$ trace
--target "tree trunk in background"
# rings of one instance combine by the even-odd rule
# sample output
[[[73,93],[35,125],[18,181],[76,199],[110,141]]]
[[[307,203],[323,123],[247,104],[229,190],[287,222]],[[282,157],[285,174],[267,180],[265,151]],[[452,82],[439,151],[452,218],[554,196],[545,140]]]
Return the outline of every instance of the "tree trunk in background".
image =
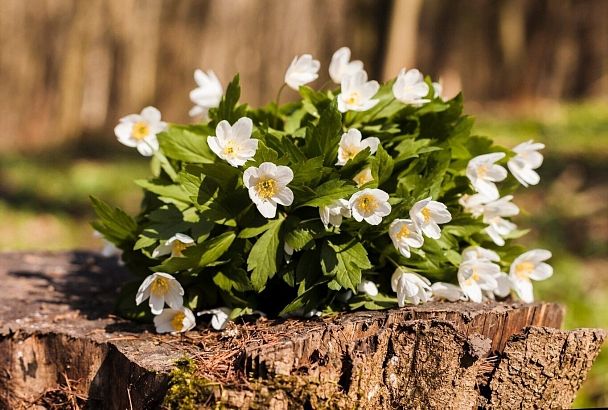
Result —
[[[46,147],[77,138],[113,140],[112,129],[118,118],[150,104],[158,106],[169,121],[188,121],[189,92],[194,86],[192,75],[195,68],[213,69],[225,85],[237,71],[242,74],[243,100],[255,106],[272,100],[281,84],[284,72],[294,55],[310,52],[324,64],[316,87],[328,80],[327,65],[334,50],[344,45],[351,46],[353,57],[363,60],[371,77],[389,79],[403,66],[415,66],[434,77],[442,77],[448,96],[463,89],[468,99],[482,100],[495,99],[605,97],[608,93],[608,1],[493,0],[355,0],[182,0],[178,2],[167,0],[1,0],[0,13],[0,151]],[[285,100],[296,96],[290,92],[284,94]]]

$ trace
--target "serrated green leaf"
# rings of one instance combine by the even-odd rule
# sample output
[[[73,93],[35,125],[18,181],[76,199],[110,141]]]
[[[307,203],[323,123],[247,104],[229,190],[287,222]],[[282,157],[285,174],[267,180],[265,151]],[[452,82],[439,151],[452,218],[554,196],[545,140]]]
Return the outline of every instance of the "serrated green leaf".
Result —
[[[278,263],[282,256],[282,252],[279,252],[279,246],[281,242],[279,235],[284,218],[280,217],[272,221],[271,225],[261,237],[257,239],[250,252],[247,261],[248,270],[251,272],[251,280],[254,290],[261,292],[265,287],[267,282],[277,271]]]
[[[137,228],[136,222],[122,210],[107,203],[93,196],[89,196],[98,219],[92,223],[92,226],[108,240],[118,246],[127,241],[134,239]]]
[[[372,268],[365,249],[361,243],[354,239],[342,240],[333,242],[327,241],[323,246],[321,252],[321,263],[324,274],[328,276],[334,276],[338,284],[343,287],[355,291],[361,280],[361,271]]]
[[[211,163],[215,160],[216,156],[210,149],[207,144],[207,137],[202,135],[196,134],[184,128],[178,127],[171,127],[166,131],[158,135],[158,140],[161,150],[166,156],[175,160],[183,161],[193,163]]]
[[[309,157],[323,156],[324,160],[324,165],[329,166],[333,166],[337,159],[338,147],[342,132],[342,118],[340,113],[334,100],[325,107],[321,110],[318,122],[310,131],[307,137],[306,147]]]
[[[358,190],[356,186],[348,184],[345,181],[333,179],[326,182],[314,189],[314,197],[300,205],[303,206],[323,206],[328,205],[338,199],[343,199],[349,197]]]

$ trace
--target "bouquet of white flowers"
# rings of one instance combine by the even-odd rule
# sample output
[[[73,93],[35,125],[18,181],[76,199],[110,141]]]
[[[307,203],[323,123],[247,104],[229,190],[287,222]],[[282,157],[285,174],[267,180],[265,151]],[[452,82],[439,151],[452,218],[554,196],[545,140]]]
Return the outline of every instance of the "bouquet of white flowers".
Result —
[[[360,309],[383,309],[437,299],[481,301],[515,295],[527,303],[533,300],[531,280],[544,280],[553,274],[546,261],[552,254],[540,249],[527,251],[508,242],[524,233],[508,219],[519,212],[510,195],[519,185],[538,184],[543,144],[526,142],[510,150],[494,145],[492,139],[470,135],[474,119],[462,114],[462,96],[446,101],[441,97],[441,87],[415,69],[401,71],[396,79],[383,84],[368,80],[361,61],[350,61],[350,50],[343,48],[335,52],[328,72],[339,89],[316,90],[304,85],[316,79],[320,64],[308,54],[295,58],[285,74],[285,85],[299,92],[300,101],[279,105],[278,101],[258,110],[239,103],[240,89],[238,76],[224,89],[213,72],[195,71],[196,89],[189,95],[195,105],[190,114],[203,117],[203,122],[193,125],[166,124],[153,106],[123,118],[114,129],[119,141],[152,158],[152,179],[135,181],[145,192],[140,214],[134,218],[98,199],[92,199],[98,218],[92,226],[121,250],[124,264],[141,279],[124,285],[118,308],[125,317],[153,319],[159,332],[182,332],[195,326],[194,312],[212,315],[212,327],[221,330],[230,319],[260,311],[273,316],[308,316],[325,312]]]

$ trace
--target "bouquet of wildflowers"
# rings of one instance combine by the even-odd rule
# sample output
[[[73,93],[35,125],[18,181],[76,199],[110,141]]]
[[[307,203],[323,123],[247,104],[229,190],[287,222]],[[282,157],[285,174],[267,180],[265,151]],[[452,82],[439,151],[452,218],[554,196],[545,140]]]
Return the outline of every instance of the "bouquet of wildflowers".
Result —
[[[213,72],[195,71],[196,88],[191,92],[192,114],[203,119],[195,125],[166,124],[153,106],[121,119],[114,132],[120,142],[151,158],[152,178],[135,182],[145,191],[140,213],[134,218],[98,199],[92,198],[97,217],[93,227],[120,250],[123,263],[140,278],[124,286],[118,308],[124,316],[154,320],[158,332],[182,332],[196,325],[194,312],[211,318],[211,325],[218,330],[238,316],[262,312],[274,316],[308,316],[341,310],[382,309],[437,300],[480,302],[512,295],[528,303],[533,300],[531,280],[543,280],[552,275],[552,268],[544,262],[552,256],[546,249],[525,250],[509,241],[525,233],[508,219],[519,212],[510,195],[517,187],[538,184],[543,145],[529,141],[510,149],[494,145],[491,139],[472,135],[473,118],[462,114],[462,96],[444,100],[440,86],[414,69],[401,71],[396,78],[382,85],[369,79],[360,61],[350,61],[350,49],[342,48],[334,54],[328,71],[337,88],[316,90],[305,85],[317,79],[320,63],[308,54],[294,58],[285,75],[285,85],[299,93],[299,101],[279,105],[277,101],[257,110],[241,103],[238,75],[224,88]]]

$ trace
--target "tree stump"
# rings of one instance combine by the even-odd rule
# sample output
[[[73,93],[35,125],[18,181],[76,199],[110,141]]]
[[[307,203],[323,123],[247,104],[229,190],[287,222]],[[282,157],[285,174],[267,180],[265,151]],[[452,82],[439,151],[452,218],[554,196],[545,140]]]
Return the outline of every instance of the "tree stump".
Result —
[[[561,306],[551,303],[435,303],[386,311],[347,313],[328,318],[307,320],[254,320],[231,325],[224,332],[213,332],[204,325],[183,335],[155,335],[151,326],[135,324],[111,315],[118,285],[130,275],[112,260],[89,252],[62,253],[0,253],[0,277],[3,299],[0,309],[0,408],[86,408],[121,409],[190,408],[286,409],[291,408],[428,408],[432,409],[501,408],[568,408],[600,349],[606,333],[597,329],[559,330],[564,312]]]

